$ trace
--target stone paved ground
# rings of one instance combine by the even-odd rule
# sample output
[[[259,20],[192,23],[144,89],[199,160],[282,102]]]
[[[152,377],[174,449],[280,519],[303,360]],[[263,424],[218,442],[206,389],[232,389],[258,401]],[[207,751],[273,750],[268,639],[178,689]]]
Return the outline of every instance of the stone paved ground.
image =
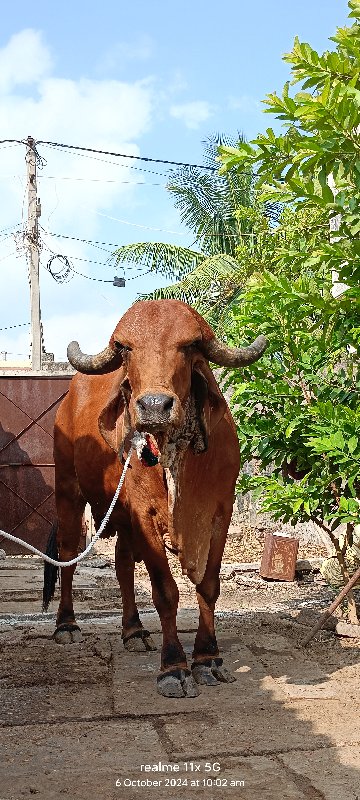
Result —
[[[351,800],[360,799],[360,640],[340,639],[327,629],[305,651],[298,645],[318,610],[330,600],[319,585],[243,583],[235,576],[223,582],[218,617],[218,636],[226,666],[236,675],[236,683],[205,688],[197,699],[172,700],[158,696],[155,683],[159,653],[131,654],[124,651],[119,634],[119,599],[112,568],[82,567],[76,577],[75,597],[84,639],[82,644],[59,646],[51,639],[56,604],[47,615],[40,614],[41,565],[34,559],[5,559],[0,568],[0,627],[1,635],[0,702],[0,800],[26,800],[32,796],[52,800],[68,797],[77,800],[130,800],[147,797],[186,800]],[[179,577],[181,596],[178,629],[190,657],[197,617],[192,589]],[[160,647],[159,620],[151,605],[149,582],[140,569],[138,577],[138,599],[144,621]],[[153,767],[161,762],[171,771],[144,770],[145,764]]]

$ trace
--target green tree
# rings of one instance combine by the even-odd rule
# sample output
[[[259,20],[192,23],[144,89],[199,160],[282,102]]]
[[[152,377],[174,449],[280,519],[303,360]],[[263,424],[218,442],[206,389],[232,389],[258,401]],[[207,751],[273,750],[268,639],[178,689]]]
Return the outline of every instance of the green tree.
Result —
[[[269,228],[272,218],[276,212],[276,206],[268,204],[265,210],[256,203],[252,168],[240,173],[235,169],[219,175],[217,159],[219,142],[224,141],[224,136],[220,139],[210,138],[204,148],[206,171],[196,168],[180,168],[172,172],[167,187],[174,199],[175,206],[179,209],[181,219],[193,233],[194,245],[190,249],[171,244],[152,242],[141,242],[119,247],[114,254],[116,264],[132,263],[157,272],[167,278],[173,278],[176,282],[155,291],[150,297],[180,299],[193,305],[217,328],[223,321],[231,304],[241,293],[249,265],[244,257],[255,245],[260,229],[262,233]]]
[[[360,140],[359,136],[360,114],[360,0],[349,0],[350,15],[357,21],[351,26],[338,29],[332,41],[336,43],[335,50],[320,55],[307,44],[295,39],[294,49],[283,58],[291,65],[293,80],[285,84],[281,97],[275,93],[267,96],[265,110],[284,122],[285,132],[277,136],[270,127],[250,143],[240,142],[236,148],[223,145],[219,148],[224,171],[236,168],[240,171],[254,169],[258,178],[256,186],[262,201],[279,201],[292,203],[298,208],[320,208],[326,211],[330,219],[338,218],[339,224],[335,242],[330,242],[326,236],[313,257],[339,273],[339,279],[352,285],[349,297],[359,299],[360,267]],[[290,87],[300,83],[300,90],[290,94]]]
[[[284,132],[277,136],[271,128],[250,143],[240,142],[238,147],[220,146],[223,169],[254,170],[257,174],[256,188],[263,202],[277,200],[288,204],[281,223],[308,219],[298,240],[296,235],[287,246],[277,234],[268,261],[271,272],[254,274],[247,291],[233,313],[233,325],[229,327],[229,335],[241,340],[260,331],[268,336],[269,348],[261,361],[244,371],[241,377],[232,371],[227,378],[235,387],[233,403],[244,460],[256,457],[263,472],[255,477],[242,476],[239,485],[240,490],[253,489],[261,495],[263,508],[280,520],[292,522],[314,520],[327,531],[334,544],[343,575],[347,575],[346,551],[351,544],[355,525],[359,524],[360,470],[360,382],[358,366],[360,327],[359,303],[360,253],[360,151],[360,2],[352,0],[348,3],[354,25],[338,29],[333,39],[335,50],[320,55],[307,44],[296,39],[293,50],[284,58],[291,66],[293,81],[285,85],[282,95],[272,94],[266,100],[267,110],[283,121]],[[334,532],[341,522],[346,523],[346,537],[341,547]],[[347,284],[338,297],[334,289],[334,279]],[[264,468],[273,464],[272,475],[267,475]],[[329,221],[337,233],[329,234]]]

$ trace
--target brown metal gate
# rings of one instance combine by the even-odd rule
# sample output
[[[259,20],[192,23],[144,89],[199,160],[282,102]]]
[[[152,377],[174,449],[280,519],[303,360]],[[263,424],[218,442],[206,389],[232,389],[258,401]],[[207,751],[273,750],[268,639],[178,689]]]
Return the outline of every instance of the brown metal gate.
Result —
[[[68,391],[70,376],[47,376],[42,377],[22,376],[0,377],[0,528],[44,550],[50,530],[56,516],[54,490],[53,433],[55,415],[59,404]],[[0,547],[10,554],[30,552],[0,536]]]

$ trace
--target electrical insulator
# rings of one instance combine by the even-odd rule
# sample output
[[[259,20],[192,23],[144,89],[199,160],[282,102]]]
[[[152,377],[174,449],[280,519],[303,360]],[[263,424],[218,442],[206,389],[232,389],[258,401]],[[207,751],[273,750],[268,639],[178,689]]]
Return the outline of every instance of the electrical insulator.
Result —
[[[114,276],[113,286],[120,287],[125,287],[125,279],[122,277]]]

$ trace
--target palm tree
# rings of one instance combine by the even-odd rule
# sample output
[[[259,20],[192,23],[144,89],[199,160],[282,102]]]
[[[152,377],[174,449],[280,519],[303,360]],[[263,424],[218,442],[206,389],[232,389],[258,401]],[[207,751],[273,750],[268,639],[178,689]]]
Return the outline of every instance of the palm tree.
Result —
[[[181,167],[171,172],[167,188],[174,196],[175,207],[179,209],[181,219],[194,234],[194,244],[190,249],[166,243],[142,242],[119,247],[114,254],[116,264],[132,263],[176,280],[172,284],[156,290],[150,295],[141,295],[142,299],[176,298],[193,305],[217,329],[222,326],[233,303],[240,296],[243,286],[243,272],[238,246],[251,247],[252,224],[247,215],[241,215],[238,210],[256,207],[253,173],[249,172],[240,173],[233,170],[220,176],[217,149],[220,144],[233,144],[232,140],[219,136],[209,138],[204,144],[205,165],[208,169],[204,171],[196,167]]]

